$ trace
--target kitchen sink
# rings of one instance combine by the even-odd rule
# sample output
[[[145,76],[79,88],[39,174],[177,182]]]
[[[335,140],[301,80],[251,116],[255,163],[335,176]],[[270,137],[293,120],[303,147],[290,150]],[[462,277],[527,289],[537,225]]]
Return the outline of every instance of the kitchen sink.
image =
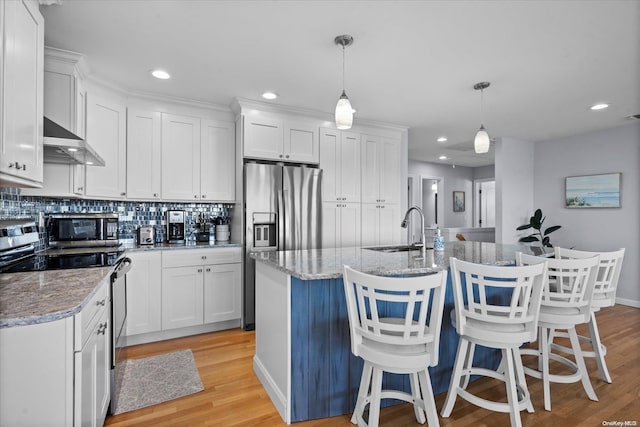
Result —
[[[382,252],[391,253],[399,252],[418,251],[422,250],[422,245],[415,244],[413,245],[406,245],[388,246],[368,247],[362,248],[365,249]],[[434,249],[431,247],[426,247],[426,249]]]

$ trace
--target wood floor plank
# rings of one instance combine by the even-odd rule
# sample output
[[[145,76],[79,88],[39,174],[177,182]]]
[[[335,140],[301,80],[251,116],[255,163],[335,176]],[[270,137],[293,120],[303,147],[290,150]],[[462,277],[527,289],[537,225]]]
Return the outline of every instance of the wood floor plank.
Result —
[[[125,348],[127,358],[139,358],[191,348],[204,386],[204,391],[168,402],[107,418],[105,425],[113,427],[138,427],[273,426],[285,425],[253,371],[253,357],[255,349],[255,333],[235,329]],[[594,359],[587,359],[591,380],[599,400],[595,402],[588,399],[580,383],[551,385],[552,412],[545,411],[543,407],[542,381],[528,377],[527,380],[535,410],[532,414],[522,412],[523,427],[546,426],[602,426],[604,421],[640,421],[639,403],[640,394],[640,309],[618,305],[598,312],[597,317],[602,339],[608,349],[607,362],[613,381],[611,385],[601,380]],[[449,419],[440,417],[441,426],[500,426],[509,424],[508,414],[496,413],[474,406],[459,398]],[[418,426],[409,404],[387,407],[381,411],[380,425],[389,427]],[[498,381],[483,378],[470,385],[470,391],[495,400],[504,400],[504,385]],[[300,427],[352,426],[349,415],[294,424]],[[445,392],[436,396],[436,406],[440,410],[445,398]],[[560,364],[551,368],[559,372],[564,368]],[[580,327],[578,332],[586,335],[586,328]]]

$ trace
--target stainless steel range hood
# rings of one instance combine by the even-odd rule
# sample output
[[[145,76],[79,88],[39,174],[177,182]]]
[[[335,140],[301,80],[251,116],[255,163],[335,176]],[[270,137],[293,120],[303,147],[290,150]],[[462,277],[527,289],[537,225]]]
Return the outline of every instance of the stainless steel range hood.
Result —
[[[102,166],[106,165],[102,157],[84,140],[46,117],[44,117],[44,163],[74,164],[83,164],[95,166]]]

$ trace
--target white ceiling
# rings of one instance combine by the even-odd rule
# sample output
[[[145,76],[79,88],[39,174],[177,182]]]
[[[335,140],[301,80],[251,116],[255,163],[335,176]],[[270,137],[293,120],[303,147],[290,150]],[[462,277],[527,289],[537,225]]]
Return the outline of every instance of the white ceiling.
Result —
[[[267,88],[279,94],[278,104],[332,113],[341,91],[342,50],[333,41],[336,35],[351,34],[355,43],[346,49],[346,91],[357,111],[354,120],[376,121],[409,126],[409,158],[437,162],[439,154],[451,157],[445,162],[467,167],[493,164],[493,150],[487,155],[474,155],[471,141],[481,122],[480,93],[472,88],[477,81],[489,81],[492,85],[484,91],[484,124],[492,138],[503,137],[539,141],[621,125],[630,121],[628,116],[640,113],[640,0],[571,1],[279,1],[63,0],[58,4],[40,7],[45,18],[45,45],[84,53],[94,74],[127,90],[159,94],[229,106],[234,97],[257,99]],[[155,67],[166,69],[173,77],[167,81],[156,80],[148,74]],[[596,113],[587,108],[596,102],[609,102],[612,107]],[[435,142],[438,136],[448,136],[448,143]]]

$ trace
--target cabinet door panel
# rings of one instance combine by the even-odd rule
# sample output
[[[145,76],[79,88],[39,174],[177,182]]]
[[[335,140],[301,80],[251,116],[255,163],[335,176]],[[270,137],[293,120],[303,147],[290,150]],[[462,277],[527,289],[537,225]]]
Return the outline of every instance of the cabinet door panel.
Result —
[[[380,176],[384,172],[380,167],[380,152],[381,138],[373,136],[365,135],[362,138],[362,199],[363,203],[376,203],[380,202],[379,192]]]
[[[302,123],[298,123],[287,121],[284,136],[284,151],[285,161],[294,161],[313,164],[317,164],[319,160],[318,128]]]
[[[339,247],[348,247],[361,246],[361,207],[360,203],[344,203],[340,209],[340,225],[339,229],[340,233],[340,243]]]
[[[262,117],[254,117],[251,115],[244,118],[245,122],[244,131],[244,156],[248,157],[277,160],[282,160],[283,156],[283,140],[284,136],[283,127],[283,121],[280,119],[274,119]]]
[[[203,121],[201,140],[201,199],[215,201],[235,201],[235,123],[216,121]]]
[[[200,150],[201,128],[200,119],[191,117],[166,114],[162,113],[162,198],[172,200],[200,200]]]
[[[362,204],[361,243],[363,247],[370,246],[375,246],[379,245],[380,241],[379,237],[380,233],[380,209],[378,205],[370,204]]]
[[[43,147],[42,143],[43,119],[43,63],[44,41],[44,22],[36,1],[7,1],[0,4],[4,14],[3,21],[3,55],[0,67],[0,130],[3,134],[0,138],[0,172],[17,177],[19,183],[23,180],[32,181],[39,186],[43,180]]]
[[[179,268],[164,268],[162,274],[162,330],[165,330],[189,326],[199,325],[203,323],[203,267],[181,267]]]
[[[339,205],[335,202],[322,202],[322,248],[333,248],[338,247],[338,229],[340,222],[339,214],[340,214]]]
[[[340,186],[340,160],[339,156],[340,144],[340,133],[336,131],[328,129],[320,129],[320,166],[323,170],[322,193],[322,200],[325,202],[334,201],[338,201],[341,193]]]
[[[98,198],[123,198],[126,194],[126,110],[123,102],[113,99],[107,99],[93,93],[87,93],[87,140],[91,145],[105,161],[105,166],[101,167],[86,166],[85,195]]]
[[[380,179],[380,193],[379,197],[382,203],[389,204],[393,204],[400,203],[400,191],[401,187],[400,172],[400,141],[384,138],[380,147],[379,163]]]
[[[391,245],[400,243],[402,229],[400,225],[401,223],[401,217],[400,206],[398,205],[382,204],[378,210],[379,212],[379,236],[378,245]]]
[[[156,200],[160,198],[161,188],[161,112],[133,110],[129,109],[127,113],[127,198],[141,200]]]
[[[360,137],[357,133],[342,132],[341,137],[341,142],[339,158],[340,158],[340,185],[342,200],[348,202],[361,202],[361,163],[360,159],[361,147]]]
[[[132,252],[127,255],[132,259],[132,267],[126,277],[127,285],[127,309],[126,336],[161,331],[161,307],[162,301],[161,297],[162,287],[161,252],[157,251],[149,252]]]
[[[205,266],[204,297],[204,323],[208,323],[238,319],[241,317],[241,264],[224,264],[220,265]]]

